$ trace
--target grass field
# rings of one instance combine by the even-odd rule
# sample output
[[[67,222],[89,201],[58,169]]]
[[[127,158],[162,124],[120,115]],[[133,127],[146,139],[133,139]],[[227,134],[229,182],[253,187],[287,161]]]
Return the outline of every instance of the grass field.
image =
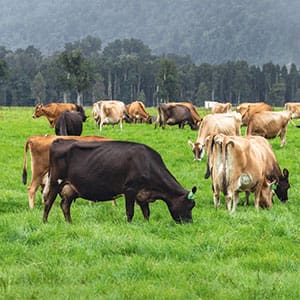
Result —
[[[221,207],[216,211],[213,205],[210,179],[204,180],[205,162],[194,162],[191,150],[186,143],[190,139],[195,140],[198,132],[188,129],[180,130],[176,127],[154,130],[154,125],[138,124],[125,124],[122,133],[118,128],[104,127],[102,134],[115,139],[142,142],[152,147],[159,152],[171,172],[185,188],[190,190],[195,184],[198,188],[192,224],[178,225],[173,221],[164,202],[159,200],[150,205],[151,212],[150,221],[146,223],[138,206],[132,224],[127,224],[123,198],[117,199],[117,207],[112,207],[110,202],[92,204],[80,198],[71,206],[72,224],[66,224],[57,200],[49,215],[48,224],[42,224],[43,205],[38,192],[35,208],[31,211],[28,206],[27,187],[22,184],[23,150],[25,140],[32,134],[54,134],[45,118],[31,119],[33,108],[1,108],[0,110],[0,168],[0,299],[7,299],[291,299],[300,299],[300,202],[299,189],[300,181],[299,166],[300,158],[299,129],[289,125],[287,136],[287,145],[283,148],[279,147],[280,142],[278,138],[270,141],[281,167],[286,167],[290,172],[289,202],[284,206],[276,197],[274,205],[270,210],[255,211],[252,195],[250,207],[239,205],[235,214],[230,214],[226,211],[223,197]],[[100,135],[99,131],[91,117],[84,125],[83,135]]]

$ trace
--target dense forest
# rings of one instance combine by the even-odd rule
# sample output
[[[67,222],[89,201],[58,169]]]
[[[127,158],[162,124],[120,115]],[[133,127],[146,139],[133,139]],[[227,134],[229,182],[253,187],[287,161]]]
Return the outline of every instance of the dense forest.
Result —
[[[62,51],[65,44],[82,39],[89,35],[102,39],[103,47],[117,39],[123,40],[132,38],[140,40],[151,48],[155,56],[170,53],[182,56],[189,55],[196,64],[208,63],[217,64],[240,60],[246,61],[250,64],[261,65],[269,61],[276,64],[285,65],[292,62],[300,65],[300,0],[228,0],[224,1],[216,0],[178,0],[174,1],[166,0],[130,0],[126,1],[108,0],[91,0],[87,1],[79,0],[54,0],[50,1],[40,0],[0,0],[0,26],[1,30],[0,44],[11,50],[25,49],[32,44],[45,55],[51,55],[56,51]]]
[[[32,46],[22,49],[10,50],[3,46],[0,47],[0,105],[15,106],[31,106],[41,102],[67,101],[85,105],[89,105],[100,99],[118,99],[127,103],[138,99],[144,102],[147,106],[156,106],[159,102],[174,101],[189,101],[199,106],[203,106],[205,100],[210,100],[237,104],[242,102],[263,101],[275,106],[282,106],[287,101],[300,101],[300,74],[296,64],[281,65],[266,61],[262,66],[251,65],[245,60],[228,61],[224,63],[216,64],[203,63],[195,64],[190,56],[182,56],[174,54],[162,55],[153,55],[151,49],[140,40],[136,39],[116,39],[104,47],[101,40],[96,37],[88,36],[80,40],[65,44],[63,50],[58,51],[51,55],[43,55],[40,50]]]

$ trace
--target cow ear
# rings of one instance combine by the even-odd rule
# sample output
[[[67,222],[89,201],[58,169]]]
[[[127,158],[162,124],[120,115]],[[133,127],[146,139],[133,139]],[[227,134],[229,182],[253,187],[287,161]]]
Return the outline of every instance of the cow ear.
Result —
[[[188,140],[188,146],[189,144],[192,148],[193,150],[195,146],[195,144],[190,140]]]
[[[285,168],[284,167],[283,172],[284,177],[288,178],[289,176],[289,171]]]
[[[195,185],[192,189],[192,192],[195,194],[197,190],[197,187]]]

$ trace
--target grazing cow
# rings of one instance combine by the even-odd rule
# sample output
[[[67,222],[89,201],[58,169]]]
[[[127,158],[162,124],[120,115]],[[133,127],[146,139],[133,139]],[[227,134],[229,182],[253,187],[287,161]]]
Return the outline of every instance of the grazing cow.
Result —
[[[93,116],[96,122],[99,127],[100,131],[102,131],[103,125],[106,124],[110,124],[114,125],[119,123],[121,131],[123,127],[123,120],[124,118],[127,114],[126,106],[125,105],[122,101],[116,100],[101,100],[93,104]]]
[[[292,114],[291,118],[300,118],[300,102],[286,102],[284,108],[285,106],[285,109],[292,112]]]
[[[190,111],[195,124],[199,127],[202,120],[197,111],[195,106],[191,103],[187,102],[168,102],[170,103],[166,103],[171,106],[182,105],[188,108]]]
[[[134,123],[138,123],[138,122],[142,123],[143,121],[146,123],[151,124],[152,122],[151,116],[148,114],[144,105],[141,101],[135,101],[127,105],[126,106],[127,112],[130,119],[132,119]]]
[[[62,113],[61,113],[57,120],[56,124],[55,125],[55,134],[58,135],[63,135],[63,136],[67,135],[80,136],[82,132],[83,126],[82,124],[83,120],[82,115],[80,112],[74,111],[66,111]]]
[[[265,111],[264,112],[256,113],[249,119],[246,134],[249,135],[259,135],[264,137],[268,139],[273,138],[280,136],[281,142],[281,147],[285,145],[286,141],[286,135],[288,124],[292,116],[292,112],[288,111],[275,112]]]
[[[194,154],[194,160],[199,160],[201,161],[204,155],[205,149],[206,138],[211,134],[216,133],[222,133],[226,135],[240,135],[241,121],[241,114],[234,112],[230,113],[224,114],[210,114],[205,116],[199,128],[198,132],[198,136],[196,142],[188,141],[188,143],[191,147]]]
[[[69,139],[73,139],[87,141],[105,141],[110,139],[98,136],[64,136],[42,135],[35,135],[29,137],[26,141],[24,148],[24,157],[23,174],[22,176],[24,185],[27,183],[27,153],[30,149],[31,161],[31,172],[32,170],[31,180],[28,189],[29,207],[32,208],[34,207],[35,197],[36,192],[40,185],[43,190],[45,179],[47,175],[49,164],[49,149],[52,142],[58,138]]]
[[[166,125],[178,125],[180,129],[184,128],[185,124],[188,124],[192,130],[196,130],[199,128],[198,127],[193,118],[191,114],[191,112],[186,106],[182,105],[171,105],[163,103],[161,103],[158,108],[158,115],[157,119],[155,123],[155,128],[157,128],[158,124],[164,129]]]
[[[50,124],[50,126],[52,129],[55,125],[60,114],[65,111],[74,110],[79,112],[82,114],[82,118],[83,122],[85,121],[87,117],[86,116],[84,110],[80,105],[69,103],[50,103],[46,105],[40,104],[36,104],[34,112],[32,116],[33,118],[37,118],[43,116],[45,116],[48,120]]]
[[[249,136],[245,137],[235,136],[226,136],[221,133],[216,135],[211,135],[208,140],[209,155],[207,172],[204,178],[212,177],[212,185],[214,202],[215,208],[219,207],[220,203],[219,195],[221,191],[226,199],[226,205],[228,210],[234,212],[239,200],[239,193],[245,191],[248,199],[250,191],[254,193],[254,202],[256,207],[271,208],[273,195],[272,184],[276,184],[276,193],[281,201],[287,201],[287,190],[289,187],[288,176],[288,172],[285,168],[283,176],[274,154],[269,144],[264,138]],[[233,207],[230,206],[233,199]]]
[[[213,114],[218,113],[229,113],[231,111],[232,105],[232,104],[228,102],[229,103],[216,103],[212,108],[212,112]]]
[[[134,213],[134,205],[135,201],[140,205],[144,218],[148,220],[150,215],[149,203],[161,198],[166,203],[173,219],[177,222],[192,221],[192,210],[195,204],[193,199],[196,187],[190,192],[184,189],[166,167],[161,157],[156,151],[145,145],[131,142],[109,141],[104,143],[94,142],[87,143],[83,142],[63,140],[58,139],[51,144],[50,151],[50,157],[49,176],[43,194],[45,205],[43,221],[47,221],[49,211],[58,193],[62,196],[61,206],[66,221],[71,222],[70,209],[71,203],[78,197],[93,201],[105,201],[110,200],[121,194],[125,195],[127,221],[131,223]]]
[[[264,111],[272,111],[272,110],[271,106],[263,102],[260,102],[256,103],[244,103],[240,105],[236,108],[236,111],[239,112],[242,116],[242,125],[248,125],[248,122],[252,115]]]

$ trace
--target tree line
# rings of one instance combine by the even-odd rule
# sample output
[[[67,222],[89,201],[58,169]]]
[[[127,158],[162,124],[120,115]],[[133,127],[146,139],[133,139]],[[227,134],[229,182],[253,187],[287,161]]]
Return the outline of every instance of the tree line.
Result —
[[[250,65],[245,61],[230,61],[220,64],[203,63],[197,66],[189,56],[182,56],[171,54],[166,54],[158,56],[152,55],[150,48],[138,39],[115,40],[103,48],[101,39],[90,36],[64,45],[64,50],[45,57],[40,51],[33,46],[12,51],[0,46],[0,106],[32,106],[38,103],[61,102],[71,102],[87,106],[101,99],[118,99],[128,103],[137,100],[143,101],[146,106],[157,106],[160,102],[177,101],[188,101],[198,106],[203,106],[205,101],[230,102],[234,105],[244,102],[252,102],[263,101],[274,106],[281,106],[288,101],[300,101],[300,73],[295,64],[280,66],[271,62],[267,62],[261,66]]]

